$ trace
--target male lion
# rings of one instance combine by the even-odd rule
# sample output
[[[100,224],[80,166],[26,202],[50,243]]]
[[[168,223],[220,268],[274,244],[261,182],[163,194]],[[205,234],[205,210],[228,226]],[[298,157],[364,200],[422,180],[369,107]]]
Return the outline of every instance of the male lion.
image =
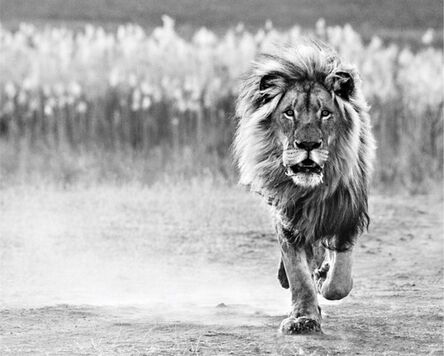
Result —
[[[341,299],[348,295],[352,287],[351,259],[354,240],[368,226],[369,218],[367,211],[367,188],[374,152],[374,141],[371,131],[367,105],[361,93],[360,81],[355,70],[341,62],[336,53],[324,45],[309,43],[293,48],[287,48],[259,56],[252,66],[241,88],[235,112],[239,120],[234,146],[235,154],[240,171],[241,182],[262,195],[271,206],[281,250],[281,260],[278,277],[282,286],[291,289],[292,299],[292,309],[289,317],[283,320],[280,327],[281,333],[290,334],[321,330],[321,314],[317,299],[317,291],[328,299]]]

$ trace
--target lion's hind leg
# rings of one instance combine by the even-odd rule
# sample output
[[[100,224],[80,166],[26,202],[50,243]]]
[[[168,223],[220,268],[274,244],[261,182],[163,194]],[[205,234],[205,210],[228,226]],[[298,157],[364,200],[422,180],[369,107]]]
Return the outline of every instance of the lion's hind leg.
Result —
[[[281,285],[284,289],[288,289],[289,288],[289,284],[287,276],[283,262],[281,257],[279,268],[278,271],[278,279]]]
[[[329,269],[330,266],[328,261],[324,261],[319,268],[316,268],[313,273],[316,286],[318,292],[321,293],[322,286],[325,281],[326,280]]]

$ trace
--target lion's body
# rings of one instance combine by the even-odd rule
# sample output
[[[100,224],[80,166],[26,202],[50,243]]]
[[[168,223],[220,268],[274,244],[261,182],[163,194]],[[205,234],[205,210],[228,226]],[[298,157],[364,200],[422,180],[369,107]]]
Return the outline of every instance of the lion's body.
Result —
[[[374,151],[374,145],[367,105],[361,93],[360,83],[355,70],[343,65],[335,53],[327,48],[314,44],[310,44],[291,49],[287,48],[274,53],[260,56],[253,65],[242,86],[237,104],[238,127],[234,145],[235,153],[240,171],[240,181],[265,197],[272,207],[281,244],[289,243],[294,249],[308,251],[318,248],[320,242],[329,248],[338,252],[351,249],[355,238],[368,226],[367,191]]]

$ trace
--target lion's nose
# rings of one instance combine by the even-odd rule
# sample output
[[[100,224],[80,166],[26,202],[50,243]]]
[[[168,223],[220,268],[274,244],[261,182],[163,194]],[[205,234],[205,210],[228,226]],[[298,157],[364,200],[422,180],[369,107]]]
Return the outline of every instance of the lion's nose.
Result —
[[[316,149],[320,147],[322,143],[322,140],[316,141],[304,141],[300,142],[296,140],[295,143],[296,146],[301,149],[306,149],[304,150],[310,151],[314,149]]]

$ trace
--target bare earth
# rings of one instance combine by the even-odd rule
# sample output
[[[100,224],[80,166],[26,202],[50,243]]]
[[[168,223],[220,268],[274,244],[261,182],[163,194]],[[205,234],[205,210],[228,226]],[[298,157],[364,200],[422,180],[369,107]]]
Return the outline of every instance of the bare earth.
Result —
[[[276,276],[279,253],[266,208],[257,198],[237,188],[213,187],[210,183],[196,184],[185,187],[107,187],[58,189],[54,188],[3,188],[0,193],[0,355],[42,354],[47,355],[332,355],[340,354],[371,355],[443,355],[443,238],[442,199],[433,196],[408,198],[374,195],[371,200],[371,229],[356,243],[354,287],[351,295],[341,302],[320,301],[323,308],[323,334],[281,337],[276,330],[289,308],[289,294],[279,286]]]

